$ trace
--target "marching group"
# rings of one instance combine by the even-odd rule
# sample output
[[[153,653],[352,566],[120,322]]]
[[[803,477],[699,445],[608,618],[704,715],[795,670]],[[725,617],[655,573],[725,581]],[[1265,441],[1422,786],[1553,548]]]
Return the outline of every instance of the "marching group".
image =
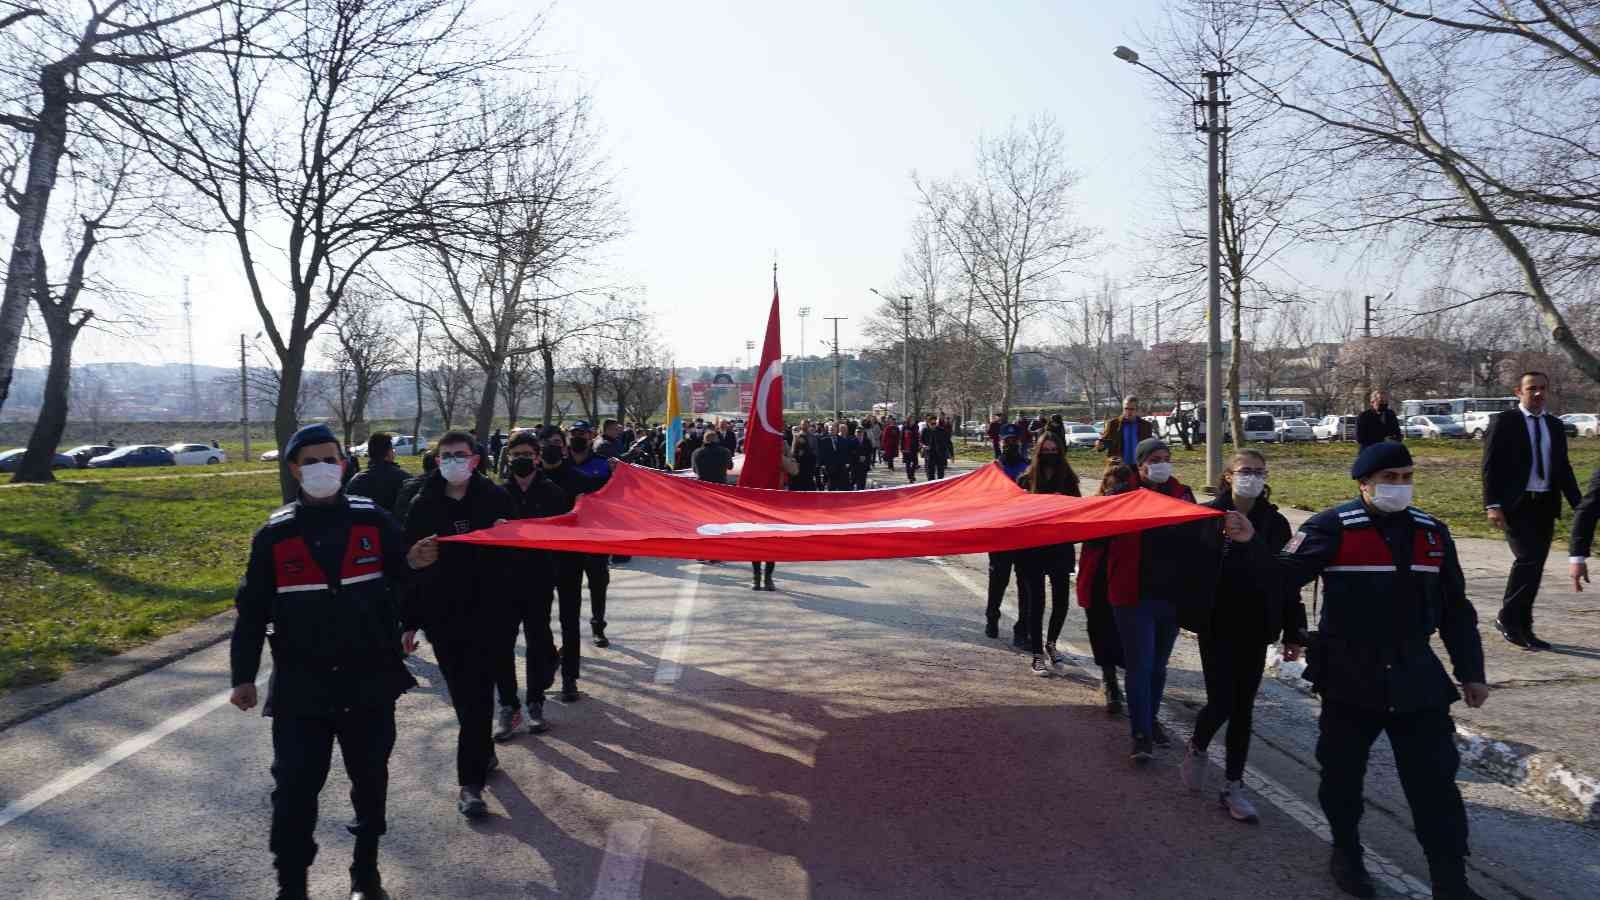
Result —
[[[405,663],[421,631],[431,643],[457,719],[457,808],[470,819],[488,814],[482,791],[498,764],[494,742],[545,729],[544,697],[561,674],[560,700],[580,700],[582,585],[589,584],[591,643],[606,648],[609,566],[626,558],[542,550],[514,550],[437,541],[512,519],[558,516],[605,483],[621,458],[665,467],[664,433],[628,431],[609,419],[596,435],[585,422],[494,434],[485,446],[464,431],[443,434],[416,478],[396,466],[386,434],[372,436],[367,469],[346,484],[346,454],[327,426],[310,425],[293,435],[283,453],[301,493],[257,531],[239,590],[231,656],[234,706],[253,708],[262,644],[271,643],[274,666],[264,710],[273,720],[271,845],[282,898],[305,898],[318,800],[337,741],[352,785],[352,900],[386,897],[377,866],[398,697],[416,683]],[[1236,821],[1259,820],[1243,784],[1253,708],[1269,646],[1281,641],[1285,660],[1307,655],[1306,677],[1321,696],[1319,794],[1333,837],[1331,876],[1352,896],[1374,896],[1358,833],[1367,756],[1378,733],[1388,734],[1438,897],[1474,897],[1465,880],[1467,820],[1455,777],[1459,761],[1449,707],[1459,698],[1476,708],[1487,699],[1483,652],[1453,540],[1444,524],[1411,504],[1414,462],[1400,441],[1379,441],[1361,449],[1349,470],[1359,497],[1311,517],[1295,533],[1271,501],[1267,457],[1252,448],[1233,453],[1211,506],[1223,516],[1072,545],[1061,543],[991,554],[986,634],[996,639],[1004,594],[1014,573],[1019,610],[1012,638],[1038,676],[1058,675],[1067,663],[1057,644],[1076,588],[1109,713],[1128,716],[1134,762],[1143,764],[1176,739],[1157,718],[1179,628],[1198,634],[1207,698],[1179,766],[1186,787],[1203,789],[1208,745],[1226,727],[1221,804]],[[781,464],[790,490],[860,490],[877,461],[939,479],[953,454],[949,421],[934,416],[914,426],[871,418],[789,426]],[[1564,445],[1541,420],[1546,379],[1531,372],[1517,388],[1523,404],[1487,443],[1485,492],[1490,518],[1524,523],[1553,490],[1579,503]],[[1171,454],[1129,397],[1096,443],[1107,455],[1098,494],[1147,491],[1193,504],[1196,495],[1173,474]],[[996,463],[1030,493],[1084,494],[1057,421],[1036,428],[1004,423],[995,429]],[[695,421],[672,456],[703,480],[725,482],[740,438],[733,425]],[[1498,625],[1512,643],[1535,650],[1529,577],[1520,552]],[[1585,557],[1600,509],[1599,473],[1574,527],[1574,553]],[[1318,629],[1309,631],[1299,589],[1321,577],[1325,590]],[[1524,481],[1515,491],[1487,485],[1493,463]],[[754,590],[772,590],[772,564],[754,563]],[[526,639],[526,694],[519,694],[515,645]],[[1429,644],[1438,632],[1453,664],[1453,682]]]

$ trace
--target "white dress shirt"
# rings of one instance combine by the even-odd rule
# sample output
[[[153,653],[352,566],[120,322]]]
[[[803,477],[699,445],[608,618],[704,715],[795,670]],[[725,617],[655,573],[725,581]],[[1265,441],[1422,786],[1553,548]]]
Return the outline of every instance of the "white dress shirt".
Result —
[[[1523,406],[1519,405],[1519,409],[1523,414],[1528,429],[1530,444],[1542,456],[1542,468],[1531,461],[1529,475],[1525,490],[1529,491],[1544,492],[1550,490],[1551,463],[1550,430],[1547,424],[1545,415],[1533,413]],[[1535,428],[1540,431],[1535,441]],[[1544,476],[1538,474],[1541,468]]]

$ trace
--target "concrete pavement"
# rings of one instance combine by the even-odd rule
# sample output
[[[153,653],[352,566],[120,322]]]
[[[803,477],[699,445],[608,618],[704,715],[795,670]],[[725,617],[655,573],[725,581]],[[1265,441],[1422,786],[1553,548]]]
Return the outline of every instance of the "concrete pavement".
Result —
[[[551,733],[518,738],[498,751],[505,770],[488,787],[492,817],[474,826],[453,812],[454,721],[427,649],[412,661],[423,686],[401,700],[383,872],[395,897],[941,897],[1034,896],[1143,897],[1334,896],[1324,876],[1326,845],[1316,832],[1313,771],[1298,752],[1310,729],[1293,690],[1269,697],[1256,761],[1264,822],[1256,828],[1230,822],[1211,796],[1180,793],[1173,750],[1142,771],[1129,763],[1126,721],[1107,718],[1091,678],[1034,678],[1022,657],[981,636],[980,559],[780,565],[776,595],[749,591],[747,567],[639,559],[614,571],[610,650],[586,650],[584,698],[572,705],[550,702]],[[226,685],[226,646],[215,646],[0,733],[0,881],[14,897],[266,897],[273,891],[266,844],[269,747],[266,720],[220,704]],[[1536,811],[1519,811],[1515,829],[1480,831],[1477,883],[1489,896],[1592,896],[1599,879],[1583,865],[1600,858],[1594,832]],[[1420,865],[1402,808],[1379,790],[1367,829],[1369,846],[1395,866],[1394,892],[1418,896]],[[314,895],[332,898],[345,889],[347,786],[336,764],[324,795]],[[1175,678],[1177,724],[1199,676],[1183,650]],[[1537,874],[1516,867],[1533,840],[1567,861],[1543,860]],[[1081,614],[1072,614],[1068,637],[1082,646]],[[1475,828],[1490,815],[1474,806]]]

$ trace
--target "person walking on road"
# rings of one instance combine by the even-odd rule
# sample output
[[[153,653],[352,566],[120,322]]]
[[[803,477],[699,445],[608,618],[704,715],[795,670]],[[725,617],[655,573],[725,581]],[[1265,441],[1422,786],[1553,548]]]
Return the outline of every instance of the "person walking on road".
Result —
[[[906,471],[908,483],[915,483],[921,449],[921,442],[918,425],[914,420],[908,418],[901,430],[901,454]]]
[[[1124,397],[1122,414],[1107,421],[1101,437],[1096,441],[1095,449],[1104,452],[1109,460],[1116,460],[1138,465],[1130,456],[1141,442],[1153,436],[1153,425],[1139,414],[1139,399],[1135,396]]]
[[[1017,551],[1016,560],[1020,616],[1026,623],[1027,649],[1032,653],[1031,672],[1042,677],[1066,673],[1066,659],[1056,648],[1056,642],[1063,627],[1071,601],[1069,578],[1077,562],[1073,543],[1055,543]],[[1017,479],[1017,484],[1031,493],[1082,496],[1078,476],[1066,460],[1062,445],[1051,433],[1046,432],[1039,437],[1031,464]],[[1045,591],[1047,580],[1052,600],[1048,631],[1044,625]]]
[[[775,561],[752,561],[752,590],[772,592],[776,591],[773,579]],[[780,442],[781,454],[779,461],[781,479],[786,487],[792,486],[792,479],[799,474],[799,467],[787,443]]]
[[[611,558],[608,554],[585,553],[576,555],[581,563],[580,578],[588,581],[590,601],[592,642],[596,648],[609,647],[606,616]],[[597,490],[608,481],[616,460],[599,456],[595,452],[592,432],[588,423],[581,421],[574,424],[569,433],[567,444],[571,466],[587,480],[584,494]]]
[[[497,653],[496,687],[499,703],[493,739],[498,742],[509,741],[524,725],[529,733],[538,734],[547,730],[544,709],[545,692],[552,686],[557,663],[550,624],[551,604],[556,576],[554,555],[547,549],[524,549],[514,553],[512,579],[505,584],[510,615],[505,628],[506,641]],[[538,468],[539,445],[531,430],[517,433],[505,448],[507,476],[501,486],[510,499],[514,519],[551,517],[571,510],[574,499]],[[519,631],[524,636],[526,647],[527,705],[520,704],[516,679],[515,646]]]
[[[1004,431],[1007,426],[1000,414],[994,413],[991,417],[986,429],[986,435],[992,447],[994,458],[998,460],[1001,456],[1003,447]]]
[[[397,522],[403,524],[417,495],[437,466],[437,449],[430,449],[421,456],[422,471],[419,475],[408,478],[398,490],[393,512]]]
[[[935,415],[929,414],[922,430],[921,441],[923,446],[924,462],[928,480],[939,480],[944,477],[947,465],[953,453],[953,447],[948,432]]]
[[[1386,732],[1420,845],[1426,853],[1434,898],[1476,898],[1466,881],[1468,821],[1456,779],[1459,757],[1449,706],[1464,696],[1469,707],[1478,708],[1488,699],[1483,650],[1454,542],[1445,524],[1412,505],[1413,461],[1404,444],[1380,442],[1361,451],[1349,472],[1359,488],[1359,498],[1322,511],[1305,522],[1278,558],[1290,590],[1322,578],[1322,603],[1318,630],[1310,643],[1305,677],[1323,700],[1316,754],[1322,769],[1318,795],[1332,835],[1330,874],[1342,891],[1357,897],[1375,897],[1376,890],[1364,865],[1358,826],[1363,810],[1364,781],[1372,742]],[[1429,640],[1436,630],[1448,650],[1459,692],[1435,654]]]
[[[481,792],[497,763],[492,740],[497,650],[502,646],[510,615],[505,586],[511,582],[510,552],[496,548],[449,544],[440,549],[439,562],[425,573],[405,613],[404,642],[408,650],[415,645],[415,634],[420,628],[432,643],[458,723],[456,764],[459,792],[457,810],[467,818],[482,818],[489,813]],[[457,535],[489,527],[514,515],[510,499],[495,483],[474,474],[479,462],[475,441],[465,432],[451,431],[441,437],[437,446],[439,463],[411,506],[405,525],[407,539],[414,542],[441,535]]]
[[[1124,709],[1124,696],[1120,686],[1117,669],[1125,666],[1121,642],[1109,601],[1109,560],[1110,538],[1084,542],[1076,583],[1079,606],[1085,609],[1088,635],[1094,661],[1101,671],[1106,712],[1110,715],[1120,715]],[[1100,487],[1100,496],[1111,496],[1137,489],[1135,471],[1130,465],[1120,463],[1106,469]]]
[[[581,611],[583,578],[590,564],[583,553],[568,551],[553,551],[555,566],[555,600],[562,639],[559,660],[562,682],[560,700],[564,703],[576,703],[580,698],[578,683],[581,673]],[[568,506],[562,512],[570,511],[579,496],[599,489],[605,482],[584,474],[574,465],[567,450],[565,438],[559,428],[549,427],[541,437],[540,456],[540,472],[565,492]],[[546,591],[544,603],[548,622],[549,595]]]
[[[881,436],[883,458],[889,471],[894,471],[894,463],[900,452],[901,443],[900,429],[893,417],[888,417]]]
[[[1016,562],[1018,551],[996,551],[988,553],[988,575],[985,636],[997,639],[1002,605]],[[1001,452],[995,464],[1000,466],[1010,480],[1017,481],[1029,468],[1029,461],[1021,451],[1020,432],[1014,425],[1005,425],[1001,432]],[[1019,594],[1017,619],[1013,629],[1013,645],[1018,649],[1027,649],[1025,611]]]
[[[797,429],[794,434],[791,455],[796,465],[796,472],[789,480],[789,491],[817,491],[818,464],[816,453],[813,446],[814,437],[808,433]]]
[[[1588,559],[1594,538],[1597,524],[1600,520],[1600,467],[1591,476],[1586,492],[1576,510],[1569,540],[1569,573],[1574,592],[1583,592],[1583,583],[1589,582]]]
[[[1507,641],[1526,650],[1548,650],[1551,645],[1535,634],[1533,610],[1563,497],[1575,508],[1581,503],[1580,489],[1567,454],[1567,438],[1561,421],[1545,411],[1548,376],[1532,371],[1521,374],[1516,392],[1520,405],[1491,417],[1484,439],[1482,462],[1483,502],[1490,525],[1504,532],[1514,558],[1495,626]]]
[[[1286,588],[1270,569],[1264,572],[1258,560],[1236,552],[1225,543],[1221,576],[1212,608],[1183,607],[1179,624],[1198,635],[1207,699],[1198,716],[1181,770],[1184,784],[1193,792],[1203,791],[1207,749],[1218,730],[1227,723],[1225,781],[1218,800],[1235,821],[1257,823],[1259,816],[1243,785],[1252,728],[1253,707],[1262,680],[1266,648],[1283,636],[1285,661],[1297,661],[1306,640],[1306,614],[1297,589]],[[1223,511],[1236,510],[1248,518],[1265,548],[1275,553],[1287,545],[1292,534],[1288,521],[1269,500],[1267,461],[1263,453],[1249,449],[1236,452],[1222,474],[1222,491],[1206,506]]]
[[[368,467],[351,479],[347,487],[347,495],[368,497],[392,515],[395,511],[400,491],[410,475],[396,463],[391,434],[384,432],[376,432],[371,435],[367,443]]]
[[[1390,408],[1388,391],[1380,389],[1373,391],[1370,397],[1370,406],[1357,417],[1356,436],[1359,448],[1364,449],[1372,444],[1388,440],[1403,442],[1403,434],[1398,417]]]
[[[231,704],[244,712],[256,707],[259,660],[270,624],[273,667],[263,714],[272,718],[272,809],[269,848],[274,856],[280,900],[307,900],[308,871],[319,849],[314,839],[320,794],[328,774],[336,740],[351,784],[355,846],[350,872],[352,900],[386,899],[378,866],[379,839],[386,831],[388,766],[396,735],[395,702],[415,681],[406,668],[399,633],[398,601],[392,586],[435,564],[440,551],[432,537],[409,544],[394,518],[371,501],[341,492],[344,453],[330,428],[319,424],[299,429],[286,444],[284,456],[300,491],[297,500],[273,512],[253,537],[246,569],[235,599],[237,614],[230,645]]]

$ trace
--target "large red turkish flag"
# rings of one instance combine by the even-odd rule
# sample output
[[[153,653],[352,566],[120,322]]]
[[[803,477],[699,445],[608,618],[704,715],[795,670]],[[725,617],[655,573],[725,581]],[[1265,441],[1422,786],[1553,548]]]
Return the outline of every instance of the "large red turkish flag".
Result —
[[[1219,516],[1220,512],[1143,489],[1109,497],[1078,498],[1025,492],[994,463],[960,477],[894,488],[853,492],[789,492],[700,482],[622,463],[601,490],[580,497],[573,512],[550,518],[516,520],[464,535],[439,538],[446,541],[607,554],[735,561],[809,561],[869,559],[1002,551],[1062,542],[1075,542]]]
[[[777,489],[782,486],[781,462],[784,424],[783,415],[784,399],[778,287],[774,279],[774,291],[761,358],[751,415],[746,422],[744,460],[737,482],[740,487]]]

